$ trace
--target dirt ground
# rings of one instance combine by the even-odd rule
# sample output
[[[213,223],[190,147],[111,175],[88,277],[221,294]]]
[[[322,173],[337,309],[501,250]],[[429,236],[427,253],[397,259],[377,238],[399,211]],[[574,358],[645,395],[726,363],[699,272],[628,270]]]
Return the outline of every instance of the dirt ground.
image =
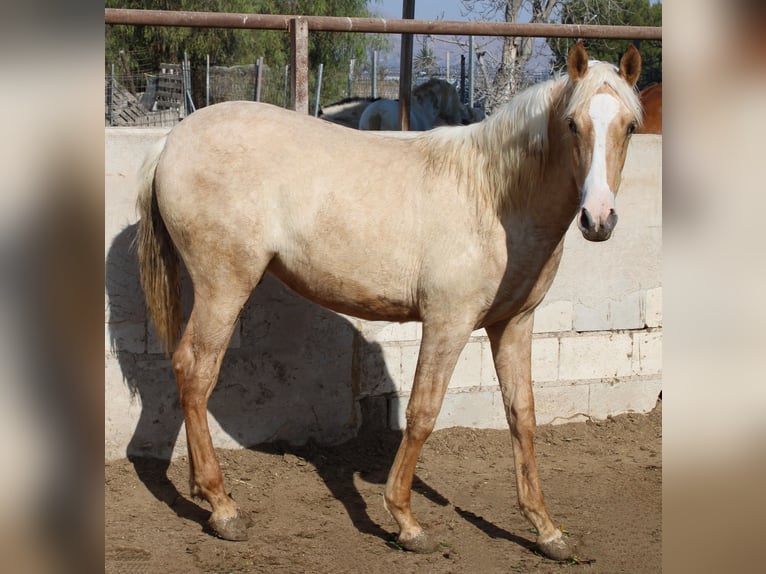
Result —
[[[400,437],[395,433],[363,437],[335,447],[271,445],[252,449],[218,451],[229,491],[254,520],[248,542],[228,542],[213,537],[204,529],[210,506],[188,497],[187,461],[121,460],[105,464],[105,572],[110,573],[280,572],[291,573],[479,573],[512,572],[653,573],[661,571],[661,433],[662,402],[650,413],[619,415],[607,420],[539,427],[536,440],[538,465],[548,508],[557,524],[581,542],[582,563],[555,563],[534,553],[535,534],[517,509],[509,431],[456,428],[437,431],[427,441],[418,465],[412,501],[417,519],[442,543],[440,552],[419,556],[395,548],[395,524],[382,505],[383,486]]]

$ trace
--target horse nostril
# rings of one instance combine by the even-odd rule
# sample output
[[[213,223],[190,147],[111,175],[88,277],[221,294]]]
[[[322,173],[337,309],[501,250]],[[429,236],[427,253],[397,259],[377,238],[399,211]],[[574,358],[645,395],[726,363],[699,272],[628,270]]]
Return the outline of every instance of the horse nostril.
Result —
[[[611,209],[604,226],[607,231],[611,232],[616,225],[618,220],[618,216],[614,209]]]
[[[593,225],[593,221],[587,209],[582,207],[580,219],[580,224],[581,228],[587,230],[591,229]]]

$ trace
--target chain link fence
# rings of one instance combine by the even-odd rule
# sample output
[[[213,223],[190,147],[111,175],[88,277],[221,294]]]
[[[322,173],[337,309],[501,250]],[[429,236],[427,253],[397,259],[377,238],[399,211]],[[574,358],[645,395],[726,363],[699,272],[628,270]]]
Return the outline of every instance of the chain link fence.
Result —
[[[157,73],[142,72],[134,74],[116,73],[113,66],[107,73],[105,79],[105,124],[111,126],[172,126],[195,109],[221,102],[239,100],[260,101],[287,108],[290,103],[290,71],[288,66],[271,66],[261,61],[257,63],[231,66],[207,66],[185,69],[183,64],[162,64]],[[350,63],[347,71],[336,68],[323,71],[322,84],[317,91],[318,70],[310,70],[309,79],[310,111],[315,111],[317,96],[322,107],[349,97],[375,97],[397,99],[399,94],[398,71],[379,67],[374,75],[368,70],[360,70]],[[471,101],[465,71],[459,66],[431,68],[428,74],[415,74],[414,85],[433,77],[445,79],[456,87],[464,103]],[[551,76],[547,73],[535,73],[521,79],[524,86],[546,80]],[[472,100],[477,106],[482,107],[484,98],[483,86],[476,83]]]

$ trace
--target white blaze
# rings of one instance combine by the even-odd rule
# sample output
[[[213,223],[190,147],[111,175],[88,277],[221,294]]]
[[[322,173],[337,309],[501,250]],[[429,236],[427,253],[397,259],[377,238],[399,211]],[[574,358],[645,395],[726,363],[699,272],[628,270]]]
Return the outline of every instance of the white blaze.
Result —
[[[594,131],[594,145],[591,164],[583,186],[582,206],[588,210],[596,221],[604,222],[614,207],[615,196],[609,186],[607,178],[606,149],[607,135],[609,126],[619,112],[620,104],[617,99],[608,94],[597,94],[591,100],[589,112]]]

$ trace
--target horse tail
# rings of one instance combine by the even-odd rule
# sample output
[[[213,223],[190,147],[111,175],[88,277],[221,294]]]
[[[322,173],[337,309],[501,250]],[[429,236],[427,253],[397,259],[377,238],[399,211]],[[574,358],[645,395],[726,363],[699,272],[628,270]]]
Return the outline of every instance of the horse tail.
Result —
[[[160,213],[155,192],[155,173],[165,142],[164,137],[149,153],[140,172],[141,182],[137,205],[140,218],[136,240],[141,285],[144,291],[148,313],[156,328],[157,334],[167,353],[173,349],[179,337],[181,328],[180,282],[180,265],[177,252]]]

